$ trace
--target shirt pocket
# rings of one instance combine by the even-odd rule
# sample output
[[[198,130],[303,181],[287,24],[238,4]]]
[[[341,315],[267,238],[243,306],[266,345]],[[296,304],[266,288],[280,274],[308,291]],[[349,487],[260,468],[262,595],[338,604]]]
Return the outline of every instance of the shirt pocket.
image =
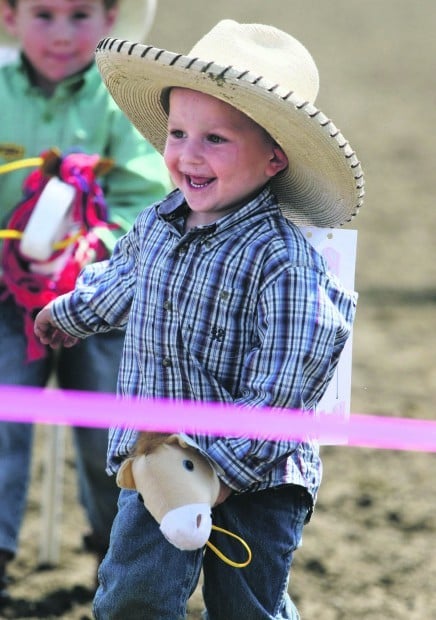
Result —
[[[224,370],[231,365],[233,369],[235,362],[244,360],[245,352],[251,348],[253,328],[253,312],[252,305],[244,290],[223,286],[209,295],[204,292],[195,299],[195,295],[191,296],[189,308],[182,329],[186,347],[190,356],[204,366],[213,371]]]

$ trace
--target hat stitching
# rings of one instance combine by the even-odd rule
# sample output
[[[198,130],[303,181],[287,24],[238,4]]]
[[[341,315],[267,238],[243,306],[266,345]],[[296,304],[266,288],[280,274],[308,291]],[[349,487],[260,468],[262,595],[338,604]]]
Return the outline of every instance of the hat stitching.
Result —
[[[182,55],[183,54],[179,54],[168,64],[171,66],[172,66],[179,60]]]
[[[233,66],[229,65],[219,74],[216,75],[212,73],[209,74],[209,77],[213,80],[215,80],[221,86],[220,82],[223,83],[225,82],[225,77],[228,72],[233,69]],[[211,64],[215,64],[213,61]],[[236,78],[239,79],[239,77]]]
[[[235,77],[239,80],[247,78],[246,79],[248,82],[250,78],[250,71],[248,70],[244,70]],[[232,66],[228,66],[226,70],[232,69],[237,72],[237,69]],[[255,76],[254,81],[250,82],[254,84],[261,78],[256,77]]]
[[[190,69],[193,64],[199,60],[197,57],[191,60],[186,67],[188,69]],[[207,63],[207,68],[208,68],[214,63],[209,63],[208,65]],[[183,55],[179,55],[177,59],[177,60],[183,57]]]
[[[141,54],[141,58],[144,58],[148,53],[152,48],[153,50],[153,46],[147,46]],[[133,47],[132,49],[132,54],[133,52]],[[137,45],[136,43],[135,45]]]
[[[214,65],[214,61],[210,61],[202,68],[200,72],[202,73],[206,73],[209,71],[210,67]],[[231,66],[226,66],[228,67],[224,68],[222,72],[215,77],[217,78],[224,77],[224,75],[230,68],[231,70]],[[191,63],[189,63],[188,67],[190,68],[191,67]],[[196,62],[200,59],[196,58],[195,60]],[[214,76],[210,75],[211,79]]]

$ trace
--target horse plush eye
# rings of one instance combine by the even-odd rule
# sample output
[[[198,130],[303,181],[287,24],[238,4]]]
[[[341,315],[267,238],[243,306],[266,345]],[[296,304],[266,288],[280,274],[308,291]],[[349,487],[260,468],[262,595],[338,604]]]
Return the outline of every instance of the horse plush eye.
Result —
[[[185,459],[183,462],[183,466],[189,471],[193,471],[194,469],[194,463],[190,460],[189,459]]]

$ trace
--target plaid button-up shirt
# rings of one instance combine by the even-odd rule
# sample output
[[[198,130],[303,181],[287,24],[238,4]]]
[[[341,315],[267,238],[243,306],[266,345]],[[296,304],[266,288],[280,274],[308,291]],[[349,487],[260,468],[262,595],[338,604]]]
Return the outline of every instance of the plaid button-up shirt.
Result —
[[[355,312],[356,294],[346,290],[328,270],[323,259],[304,238],[298,228],[283,217],[273,196],[267,188],[247,204],[213,224],[184,231],[183,222],[187,207],[180,192],[176,190],[164,200],[141,214],[130,231],[119,241],[109,262],[92,265],[84,270],[75,291],[54,302],[53,313],[58,325],[69,333],[80,337],[117,327],[126,327],[125,345],[119,372],[119,392],[120,396],[149,397],[230,403],[246,407],[298,408],[313,413],[332,376],[340,354],[349,335]],[[236,491],[252,491],[289,483],[303,485],[315,498],[321,477],[321,464],[317,444],[308,442],[194,435],[193,439],[214,464],[222,480]],[[108,470],[114,472],[133,446],[136,436],[135,430],[116,428],[109,433]]]

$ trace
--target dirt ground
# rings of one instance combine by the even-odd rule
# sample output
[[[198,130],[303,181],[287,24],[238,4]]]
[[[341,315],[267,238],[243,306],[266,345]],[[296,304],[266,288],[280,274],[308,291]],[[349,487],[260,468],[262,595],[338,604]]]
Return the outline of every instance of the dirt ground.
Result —
[[[436,274],[434,185],[436,154],[434,135],[436,124],[435,41],[436,5],[433,0],[364,0],[267,0],[221,0],[217,2],[159,0],[157,20],[148,41],[157,46],[187,52],[200,36],[222,18],[229,17],[241,21],[271,23],[289,31],[308,46],[320,67],[321,87],[317,105],[334,120],[357,151],[366,172],[367,196],[363,210],[351,226],[359,231],[356,287],[360,294],[358,316],[354,332],[352,410],[358,413],[433,419],[436,400]],[[390,620],[430,620],[436,618],[436,557],[433,549],[436,533],[434,472],[436,463],[434,454],[329,446],[323,449],[325,474],[315,514],[305,533],[303,548],[296,554],[290,589],[304,620]],[[34,461],[32,490],[18,557],[12,567],[14,604],[0,613],[1,618],[60,618],[82,620],[90,618],[94,566],[92,557],[81,550],[81,535],[85,527],[82,511],[77,505],[73,457],[69,443],[67,451],[59,565],[53,569],[41,569],[38,564],[41,524],[42,450],[46,429],[39,429]],[[198,619],[202,598],[198,590],[192,599],[189,618]]]

